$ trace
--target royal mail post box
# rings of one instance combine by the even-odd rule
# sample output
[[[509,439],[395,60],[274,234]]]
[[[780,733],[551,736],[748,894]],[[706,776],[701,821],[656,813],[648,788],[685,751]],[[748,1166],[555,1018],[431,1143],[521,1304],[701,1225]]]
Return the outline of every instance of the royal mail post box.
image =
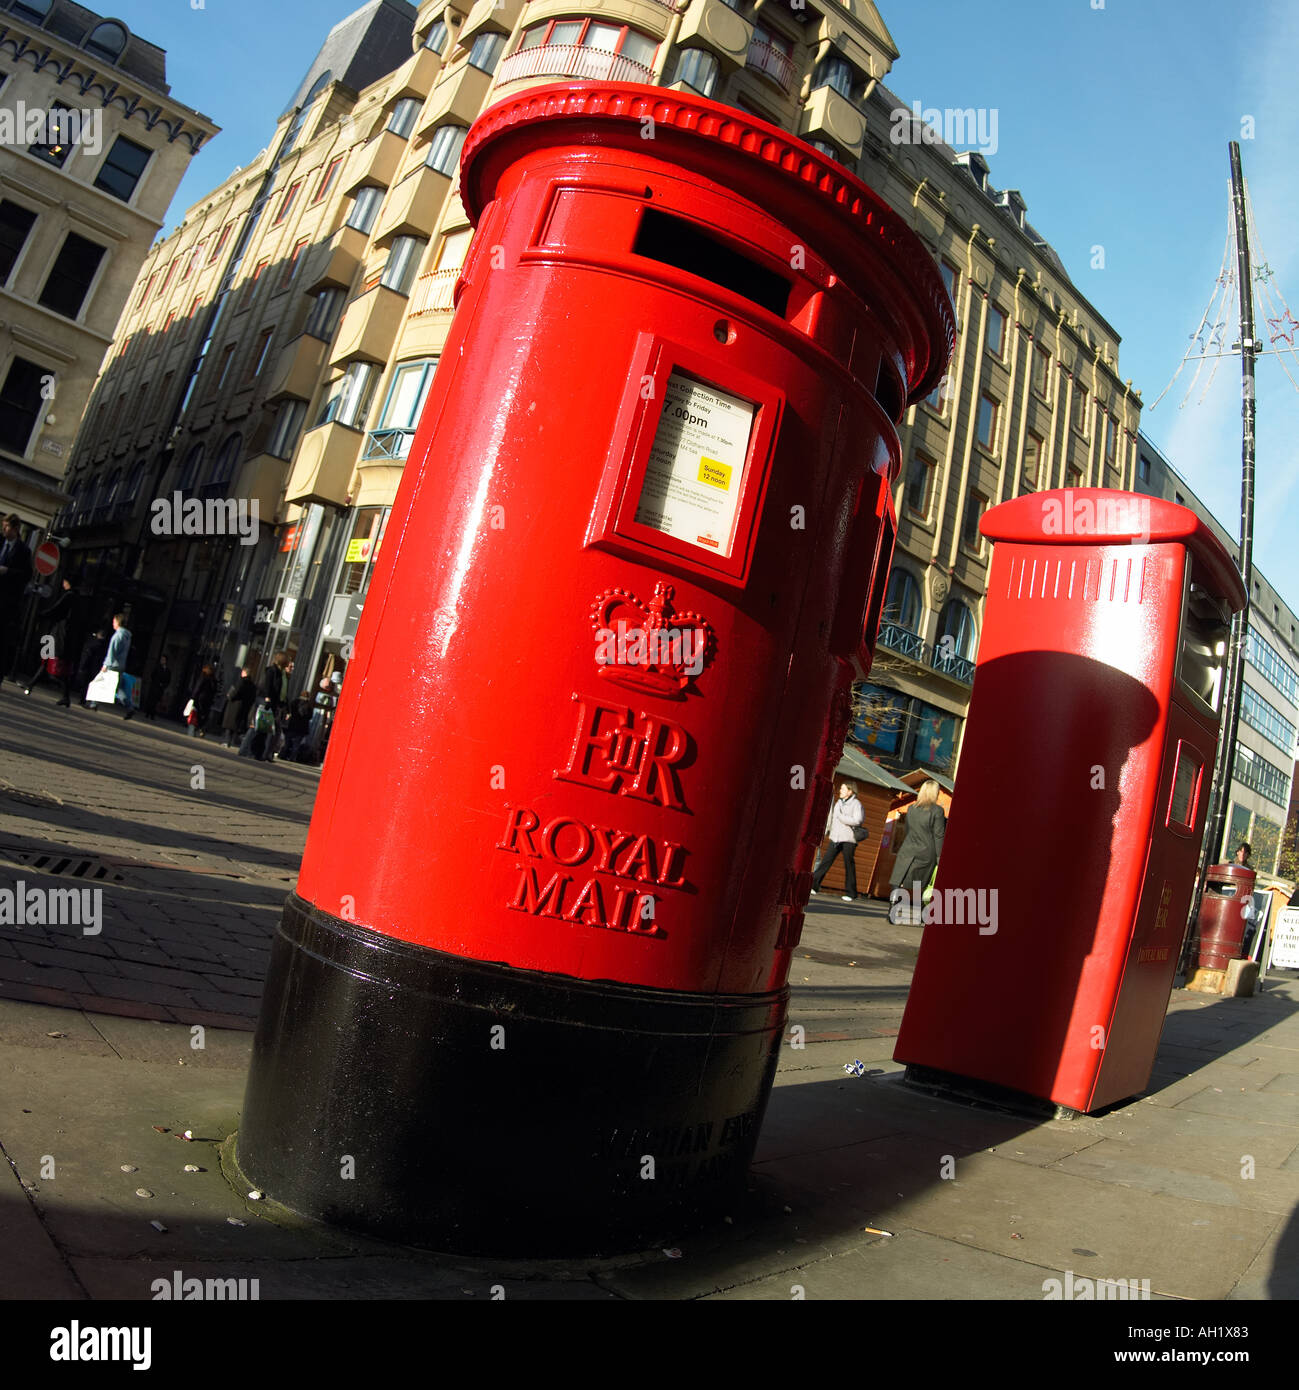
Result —
[[[908,229],[865,185],[796,139],[733,108],[665,89],[577,83],[531,90],[485,111],[465,140],[460,193],[477,230],[457,290],[457,313],[416,436],[366,603],[318,794],[300,876],[275,943],[237,1152],[248,1178],[297,1211],[449,1249],[561,1254],[647,1241],[734,1198],[758,1134],[785,1017],[786,979],[849,713],[849,684],[869,666],[895,533],[890,490],[900,465],[894,421],[937,382],[952,348],[952,312],[932,261]]]
[[[1244,588],[1228,554],[1193,512],[1169,502],[1103,489],[1069,489],[1020,497],[988,511],[980,530],[994,543],[978,659],[944,848],[895,1055],[921,1075],[937,1072],[1007,1088],[1087,1112],[1135,1094],[1149,1080],[1189,911],[1219,730],[1222,677],[1231,614],[1245,605]]]

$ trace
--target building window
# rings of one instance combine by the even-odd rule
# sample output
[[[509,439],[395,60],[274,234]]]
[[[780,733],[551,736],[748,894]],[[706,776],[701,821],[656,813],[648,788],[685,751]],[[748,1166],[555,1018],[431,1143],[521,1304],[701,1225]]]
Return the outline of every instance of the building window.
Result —
[[[301,186],[301,179],[291,184],[285,193],[273,225],[277,225],[283,222],[289,214]]]
[[[469,61],[470,65],[489,74],[494,72],[506,42],[506,35],[497,32],[485,31],[477,36],[470,50]]]
[[[386,129],[403,139],[409,138],[422,104],[418,99],[411,97],[404,97],[396,102]]]
[[[28,153],[60,168],[64,165],[73,147],[72,130],[72,109],[64,103],[56,102],[51,105],[47,118],[47,133],[50,137],[50,144],[38,143],[28,146]]]
[[[178,263],[178,258],[173,258],[166,270],[164,276],[157,293],[159,297],[163,297],[167,292],[170,285],[173,274]]]
[[[440,55],[445,46],[448,35],[447,26],[443,19],[438,19],[430,28],[424,42],[424,47],[435,52]]]
[[[134,192],[151,156],[151,151],[146,147],[119,135],[106,157],[94,181],[94,186],[124,201],[129,201]]]
[[[945,414],[946,399],[950,389],[950,379],[945,376],[937,382],[929,395],[925,399],[925,405],[941,417]]]
[[[344,300],[344,292],[336,287],[321,290],[317,295],[304,327],[304,333],[327,342],[331,339],[336,328]]]
[[[39,299],[41,305],[69,318],[76,319],[81,310],[93,279],[105,253],[105,248],[74,233],[68,233],[47,278]]]
[[[308,404],[301,399],[287,398],[279,406],[273,432],[266,451],[273,456],[284,459],[290,458],[296,445]]]
[[[1081,487],[1083,483],[1083,472],[1081,468],[1076,465],[1069,465],[1066,470],[1066,479],[1065,486],[1071,489]]]
[[[454,176],[457,164],[467,132],[465,127],[457,125],[443,125],[436,130],[427,152],[425,162],[427,166],[447,176]]]
[[[323,173],[312,201],[316,203],[324,199],[332,185],[343,162],[343,156],[336,156],[328,165]]]
[[[96,26],[82,44],[86,51],[111,63],[116,64],[127,42],[127,32],[121,24],[111,21],[105,21]]]
[[[207,488],[227,491],[236,473],[242,449],[242,435],[236,432],[226,438],[216,458],[206,484]]]
[[[15,0],[10,9],[15,15],[22,19],[40,26],[49,14],[53,0]]]
[[[295,274],[299,258],[309,243],[309,238],[302,238],[295,245],[284,267],[278,288],[282,290],[289,286]]]
[[[245,373],[244,384],[252,383],[260,374],[268,354],[274,329],[265,329],[259,337]]]
[[[230,222],[223,228],[209,257],[208,264],[211,264],[216,261],[223,250],[233,229],[234,223]]]
[[[170,328],[176,317],[176,311],[169,312],[162,327],[161,333],[164,336],[169,332]]]
[[[571,49],[583,48],[621,57],[636,65],[647,73],[651,72],[659,41],[627,26],[611,24],[592,19],[580,20],[563,19],[540,23],[525,31],[515,53],[538,47],[547,47]],[[601,72],[586,71],[586,63],[569,61],[556,75],[584,76],[598,79],[610,77],[612,71],[608,68]],[[539,75],[550,70],[541,66],[534,71],[515,75]],[[575,66],[583,70],[568,72],[569,68]]]
[[[850,63],[842,57],[832,53],[824,59],[818,67],[813,80],[813,88],[824,86],[830,87],[848,100],[852,100],[854,90],[856,83],[856,75]]]
[[[190,490],[197,480],[205,449],[204,443],[198,443],[192,447],[187,455],[176,482],[176,486],[181,492]]]
[[[376,364],[367,362],[353,362],[344,374],[333,383],[316,423],[316,427],[330,423],[337,423],[352,428],[362,428],[381,369]]]
[[[37,214],[18,204],[5,199],[0,202],[0,284],[6,283],[26,242],[28,236],[37,219]]]
[[[965,603],[958,599],[950,598],[944,607],[940,615],[936,645],[940,657],[954,658],[972,662],[976,650],[975,627],[973,615]]]
[[[1049,395],[1051,356],[1048,350],[1035,343],[1032,364],[1032,388],[1035,394],[1044,401],[1049,401]]]
[[[33,430],[45,406],[43,391],[44,378],[54,376],[48,369],[21,357],[15,357],[11,363],[0,392],[0,448],[20,457],[25,455]]]
[[[1247,631],[1246,660],[1286,697],[1290,704],[1299,703],[1299,675],[1269,643],[1257,633],[1251,624]]]
[[[715,89],[719,73],[719,64],[716,57],[699,48],[684,48],[680,51],[675,81],[684,83],[705,97],[711,97]]]
[[[1142,453],[1139,457],[1138,470],[1141,481],[1145,482],[1149,482],[1151,474],[1151,466],[1149,458]]]
[[[379,284],[402,295],[408,295],[424,252],[428,244],[426,239],[408,236],[402,236],[394,239]]]
[[[1087,436],[1089,420],[1089,393],[1084,386],[1078,385],[1075,390],[1073,427],[1085,437]]]
[[[1234,779],[1282,807],[1287,807],[1289,800],[1290,779],[1285,772],[1243,744],[1237,744]]]
[[[216,386],[218,392],[223,388],[227,380],[231,365],[236,349],[237,344],[233,342],[226,345],[222,352]]]
[[[830,142],[817,138],[806,139],[806,143],[836,162],[850,169],[855,169],[854,161],[844,154]]]
[[[1005,358],[1007,315],[997,306],[990,303],[987,321],[985,344],[988,351],[1000,359]]]
[[[990,452],[995,452],[996,445],[1000,403],[987,393],[981,393],[978,409],[976,438],[980,446]]]
[[[1248,724],[1266,737],[1280,749],[1288,761],[1293,762],[1297,729],[1274,706],[1260,695],[1246,682],[1242,682],[1241,707],[1241,716]]]
[[[981,550],[981,538],[979,530],[979,523],[988,500],[972,488],[967,494],[962,529],[962,544],[976,552]]]
[[[384,189],[376,185],[365,185],[358,188],[354,197],[352,210],[347,220],[347,226],[365,233],[370,232],[384,195]]]
[[[908,512],[921,519],[928,517],[931,483],[934,475],[935,461],[923,454],[917,452],[912,458],[908,473],[906,488],[906,505]]]
[[[399,365],[395,372],[376,427],[369,435],[363,457],[405,459],[432,382],[438,358]]]
[[[883,612],[884,621],[914,634],[918,632],[921,613],[921,606],[918,586],[915,580],[905,569],[895,568],[890,573],[887,584]]]
[[[1044,454],[1044,440],[1033,432],[1027,432],[1024,439],[1022,473],[1024,487],[1029,490],[1037,490],[1041,484],[1041,471]]]
[[[1109,466],[1114,466],[1116,458],[1117,438],[1117,420],[1107,412],[1104,419],[1105,431],[1105,445],[1104,454],[1106,462]]]
[[[939,264],[940,273],[946,290],[956,316],[956,329],[960,329],[958,294],[960,282],[960,276],[956,268],[943,259]]]

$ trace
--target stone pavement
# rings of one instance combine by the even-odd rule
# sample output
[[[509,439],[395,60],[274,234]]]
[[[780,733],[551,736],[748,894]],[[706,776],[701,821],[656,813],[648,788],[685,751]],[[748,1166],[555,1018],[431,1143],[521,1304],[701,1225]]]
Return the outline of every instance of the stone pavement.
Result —
[[[490,1299],[497,1285],[507,1299],[1042,1300],[1049,1279],[1149,1279],[1153,1299],[1281,1300],[1299,1293],[1299,978],[1279,971],[1253,999],[1217,1000],[1176,991],[1155,1072],[1143,1096],[1095,1117],[1043,1120],[933,1097],[905,1086],[891,1055],[920,931],[886,923],[883,907],[818,899],[795,961],[790,1024],[803,1027],[805,1047],[785,1046],[747,1197],[726,1226],[680,1239],[679,1255],[656,1250],[616,1258],[525,1263],[448,1257],[346,1235],[299,1221],[270,1200],[250,1202],[225,1141],[236,1130],[266,949],[304,837],[316,775],[300,767],[256,765],[174,731],[24,698],[0,691],[0,881],[66,882],[79,864],[103,890],[103,932],[87,936],[70,927],[0,926],[0,1148],[12,1173],[0,1195],[0,1298],[150,1299],[155,1278],[257,1278],[261,1299]],[[843,1072],[857,1058],[866,1075]]]

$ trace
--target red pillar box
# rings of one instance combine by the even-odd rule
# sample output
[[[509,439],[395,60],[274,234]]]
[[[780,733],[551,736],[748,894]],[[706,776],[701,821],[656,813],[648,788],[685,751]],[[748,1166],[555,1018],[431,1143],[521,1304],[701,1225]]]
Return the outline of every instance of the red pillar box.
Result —
[[[319,790],[299,881],[275,943],[237,1152],[249,1178],[297,1211],[445,1248],[558,1254],[644,1241],[733,1197],[757,1139],[785,1015],[787,973],[846,724],[852,676],[868,668],[895,532],[889,489],[900,467],[894,420],[939,380],[953,341],[951,308],[923,246],[866,186],[797,140],[734,109],[664,89],[568,83],[529,91],[485,111],[465,141],[461,193],[477,231],[457,292],[458,311],[416,436],[364,611]]]
[[[1149,1080],[1189,910],[1219,730],[1221,685],[1230,617],[1246,600],[1231,558],[1193,512],[1165,501],[1104,489],[1075,489],[1023,496],[990,510],[980,525],[994,546],[978,660],[948,828],[896,1054],[919,1080],[939,1073],[994,1084],[1085,1112],[1132,1095]]]

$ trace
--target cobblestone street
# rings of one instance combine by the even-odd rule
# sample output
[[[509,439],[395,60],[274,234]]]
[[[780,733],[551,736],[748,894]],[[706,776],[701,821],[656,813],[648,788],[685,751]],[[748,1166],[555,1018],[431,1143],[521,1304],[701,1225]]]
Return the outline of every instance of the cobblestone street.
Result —
[[[258,763],[221,748],[219,738],[188,739],[176,725],[124,720],[116,710],[61,709],[40,687],[28,698],[9,683],[0,688],[0,811],[0,869],[5,879],[30,886],[102,888],[102,931],[86,936],[76,925],[0,925],[0,997],[86,1008],[94,1012],[249,1029],[254,1021],[272,933],[286,892],[293,886],[319,772],[299,765]]]

